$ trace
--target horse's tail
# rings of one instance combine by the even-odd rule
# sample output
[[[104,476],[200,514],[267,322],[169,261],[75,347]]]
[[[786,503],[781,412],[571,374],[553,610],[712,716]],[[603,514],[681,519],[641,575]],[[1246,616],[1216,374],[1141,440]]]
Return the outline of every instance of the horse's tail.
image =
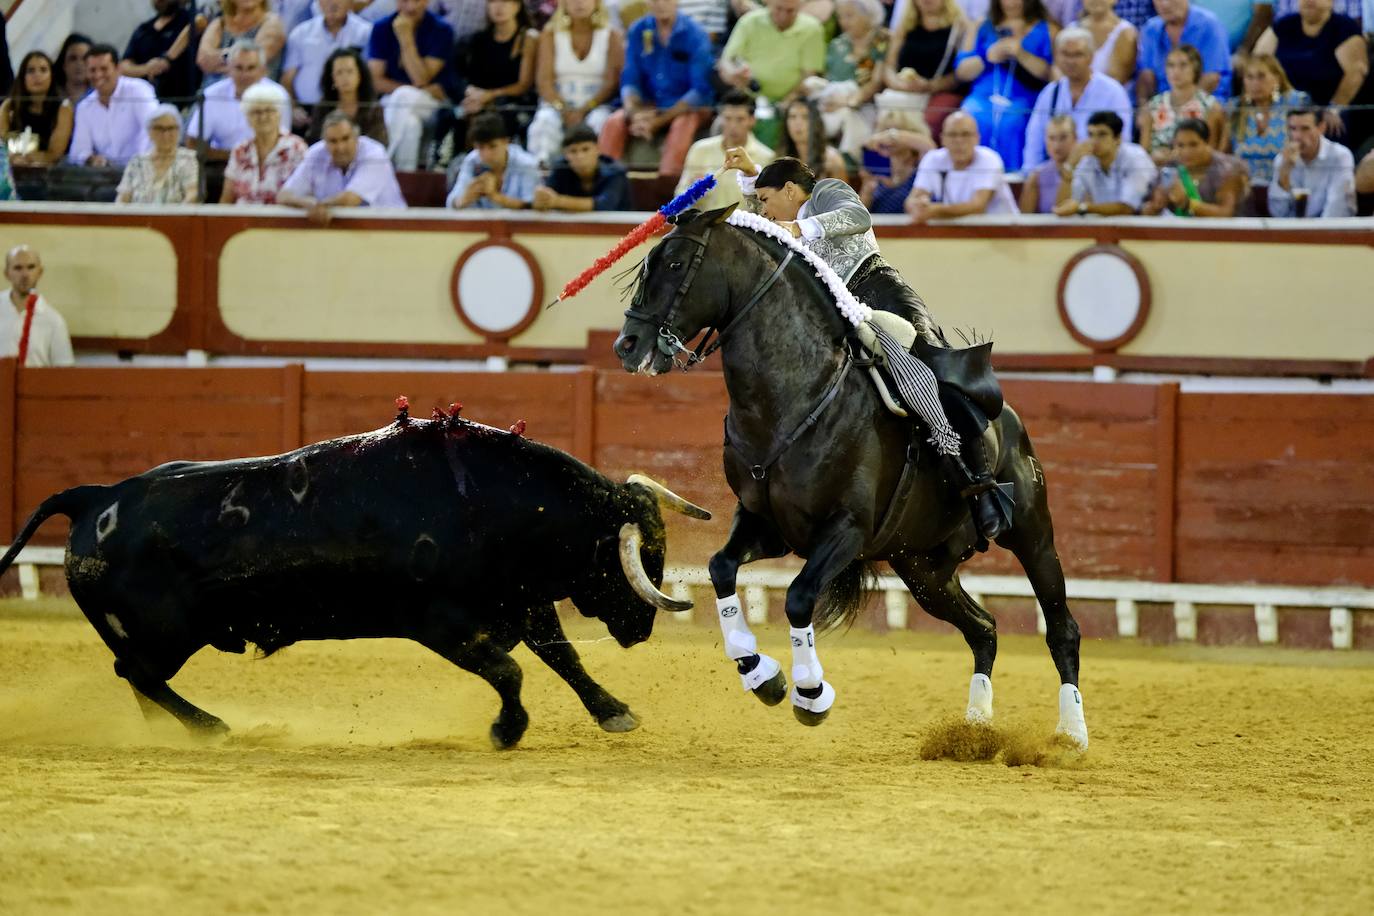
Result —
[[[821,594],[814,618],[816,630],[822,632],[842,627],[850,627],[866,604],[868,596],[876,586],[877,575],[873,563],[856,559],[834,578]]]

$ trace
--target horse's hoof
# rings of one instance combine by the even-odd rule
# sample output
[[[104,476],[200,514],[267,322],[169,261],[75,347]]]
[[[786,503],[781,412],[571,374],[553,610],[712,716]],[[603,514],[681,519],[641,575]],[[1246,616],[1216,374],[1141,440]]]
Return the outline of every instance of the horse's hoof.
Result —
[[[794,715],[800,723],[812,727],[820,725],[828,716],[836,697],[833,687],[827,682],[823,681],[818,687],[810,688],[794,687],[792,697]]]
[[[787,697],[787,683],[785,677],[780,670],[752,691],[757,698],[767,706],[772,707],[782,702]]]
[[[640,722],[631,711],[627,710],[625,712],[599,721],[599,725],[604,731],[612,733],[623,733],[635,730],[639,727]]]

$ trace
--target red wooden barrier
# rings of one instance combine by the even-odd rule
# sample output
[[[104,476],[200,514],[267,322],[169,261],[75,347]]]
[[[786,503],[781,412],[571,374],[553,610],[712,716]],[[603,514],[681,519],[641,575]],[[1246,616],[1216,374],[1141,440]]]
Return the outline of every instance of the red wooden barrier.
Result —
[[[0,541],[8,541],[37,503],[55,491],[82,483],[112,482],[169,460],[273,454],[310,442],[382,427],[392,419],[394,397],[407,394],[415,416],[427,416],[432,407],[462,401],[466,417],[503,428],[524,418],[531,437],[569,451],[618,480],[635,471],[650,473],[717,514],[710,524],[673,517],[673,561],[700,565],[725,539],[735,501],[721,473],[722,419],[727,402],[720,374],[703,372],[649,380],[614,370],[512,373],[387,373],[305,372],[298,366],[258,369],[34,369],[15,375],[13,359],[0,363]],[[1374,397],[1351,395],[1179,394],[1177,386],[1008,380],[1006,394],[1025,421],[1047,473],[1059,551],[1070,576],[1190,581],[1374,585]],[[971,564],[977,572],[1017,572],[1011,555],[997,550]],[[66,531],[60,521],[43,527],[37,543],[61,543]]]

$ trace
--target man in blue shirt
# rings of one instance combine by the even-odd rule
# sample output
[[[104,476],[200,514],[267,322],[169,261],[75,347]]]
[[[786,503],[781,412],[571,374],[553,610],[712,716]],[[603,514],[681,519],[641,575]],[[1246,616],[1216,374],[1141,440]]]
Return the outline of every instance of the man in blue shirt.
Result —
[[[618,162],[630,135],[651,142],[666,131],[661,150],[659,172],[665,175],[680,175],[686,154],[709,111],[713,95],[709,80],[713,62],[709,37],[691,18],[677,14],[677,0],[649,0],[649,14],[634,23],[627,32],[625,58],[621,79],[622,110],[614,113],[601,132],[601,152]]]
[[[396,0],[396,13],[378,21],[372,29],[366,53],[376,89],[381,98],[389,140],[388,150],[398,170],[414,170],[417,165],[423,128],[449,100],[441,82],[455,45],[453,29],[427,10],[428,0]]]
[[[1157,15],[1147,22],[1140,34],[1137,81],[1137,99],[1139,108],[1144,109],[1151,97],[1169,89],[1165,61],[1170,51],[1185,43],[1198,49],[1203,61],[1203,73],[1199,83],[1199,89],[1224,100],[1231,94],[1231,60],[1227,33],[1217,17],[1207,10],[1189,4],[1189,0],[1154,0]]]
[[[455,209],[527,209],[531,206],[539,179],[538,163],[534,156],[511,142],[511,133],[503,116],[495,111],[479,113],[472,120],[467,139],[473,148],[462,160],[455,182],[445,205]]]
[[[1054,65],[1063,76],[1049,84],[1040,92],[1027,125],[1022,164],[1022,169],[1028,172],[1046,159],[1045,129],[1053,115],[1068,114],[1074,119],[1077,137],[1087,137],[1089,117],[1099,111],[1114,111],[1129,125],[1132,115],[1132,107],[1126,91],[1115,79],[1092,70],[1093,40],[1092,33],[1079,26],[1071,26],[1061,31],[1055,38]]]
[[[605,156],[599,155],[596,133],[584,123],[566,132],[562,144],[563,156],[555,160],[544,186],[536,188],[533,199],[533,209],[577,212],[602,211],[622,211],[631,209],[628,179],[624,167]]]

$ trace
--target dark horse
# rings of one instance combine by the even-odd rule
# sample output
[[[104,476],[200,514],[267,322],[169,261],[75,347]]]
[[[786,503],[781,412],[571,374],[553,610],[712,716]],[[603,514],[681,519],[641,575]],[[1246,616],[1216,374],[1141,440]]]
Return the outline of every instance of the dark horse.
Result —
[[[696,361],[682,342],[715,328],[730,402],[723,467],[738,501],[729,540],[709,561],[728,656],[736,662],[745,686],[770,705],[780,702],[786,689],[778,662],[758,652],[735,595],[738,568],[744,563],[795,553],[806,560],[786,596],[786,613],[792,628],[794,713],[806,724],[819,724],[833,703],[834,691],[823,679],[810,628],[850,622],[859,609],[866,563],[887,561],[926,612],[960,629],[975,658],[967,715],[970,721],[988,721],[992,712],[990,680],[997,646],[995,620],[961,588],[957,568],[975,552],[977,534],[967,508],[941,470],[935,451],[917,440],[914,423],[888,412],[863,371],[847,371],[854,359],[847,324],[815,271],[778,241],[724,222],[732,211],[688,212],[677,218],[675,229],[650,252],[615,350],[627,371],[653,376]],[[1056,552],[1043,472],[1019,417],[1008,405],[984,434],[996,480],[1015,485],[1014,523],[996,542],[1017,556],[1043,609],[1047,644],[1061,680],[1058,730],[1086,749],[1087,736],[1078,689],[1080,631],[1067,606],[1063,572]]]

